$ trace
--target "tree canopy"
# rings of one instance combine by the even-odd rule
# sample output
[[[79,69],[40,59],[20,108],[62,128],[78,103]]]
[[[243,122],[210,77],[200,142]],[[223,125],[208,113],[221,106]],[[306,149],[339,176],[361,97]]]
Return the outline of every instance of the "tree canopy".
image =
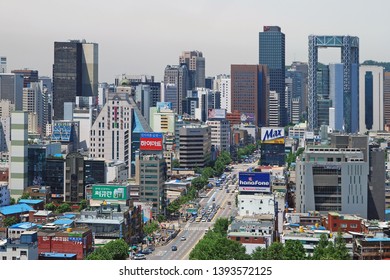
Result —
[[[86,259],[89,260],[126,260],[128,256],[128,244],[122,239],[117,239],[109,242],[105,245],[102,247],[97,248],[95,251],[88,255]]]
[[[196,245],[191,252],[189,256],[190,260],[247,260],[251,259],[249,255],[245,253],[246,250],[244,246],[238,242],[226,238],[227,232],[228,223],[228,219],[224,218],[219,218],[216,222],[213,230],[208,232]]]

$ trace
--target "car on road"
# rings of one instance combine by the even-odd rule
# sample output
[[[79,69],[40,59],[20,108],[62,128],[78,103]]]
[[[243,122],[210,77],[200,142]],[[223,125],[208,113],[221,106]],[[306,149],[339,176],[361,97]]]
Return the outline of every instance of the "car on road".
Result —
[[[177,251],[177,246],[173,245],[171,248],[172,251]]]
[[[135,254],[133,259],[136,260],[146,260],[146,256],[144,254],[138,253],[139,254]]]
[[[181,241],[185,241],[186,239],[185,235],[184,237],[183,235],[180,239]]]
[[[141,254],[147,255],[152,253],[153,251],[151,249],[147,248],[139,252]]]

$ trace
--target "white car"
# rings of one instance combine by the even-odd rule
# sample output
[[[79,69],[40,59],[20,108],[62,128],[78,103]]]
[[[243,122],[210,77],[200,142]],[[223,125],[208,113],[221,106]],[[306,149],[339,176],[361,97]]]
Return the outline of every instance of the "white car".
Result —
[[[184,237],[183,235],[180,239],[181,241],[185,241],[186,239],[185,235]]]

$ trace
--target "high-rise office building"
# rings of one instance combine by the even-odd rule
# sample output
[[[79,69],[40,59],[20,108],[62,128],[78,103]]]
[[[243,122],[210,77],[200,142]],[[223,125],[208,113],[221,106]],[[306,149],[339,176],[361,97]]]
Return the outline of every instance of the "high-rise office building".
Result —
[[[90,147],[89,151],[92,158],[103,158],[107,160],[117,160],[124,161],[128,170],[129,177],[135,174],[135,151],[139,149],[140,133],[152,131],[150,127],[144,118],[130,95],[132,89],[128,87],[118,87],[117,92],[108,94],[107,101],[92,126],[90,137]]]
[[[0,58],[0,73],[6,73],[7,71],[7,58],[2,56]]]
[[[11,194],[22,195],[24,190],[27,186],[27,166],[28,156],[27,149],[28,133],[27,129],[28,117],[27,112],[19,111],[15,111],[11,113],[11,144],[10,155],[11,153],[10,162],[10,188]]]
[[[386,126],[386,127],[390,126],[390,72],[386,72],[384,73],[383,84],[383,89],[384,107],[384,122]]]
[[[384,68],[379,66],[375,66],[361,65],[359,69],[359,132],[364,133],[370,130],[378,131],[384,129],[384,87],[383,89],[384,82],[383,80]]]
[[[209,163],[211,154],[211,130],[209,126],[203,125],[186,125],[180,128],[179,140],[180,146],[179,151],[179,155],[180,167],[185,168],[193,169],[198,167],[203,168]]]
[[[253,114],[255,125],[259,126],[265,126],[268,122],[267,114],[268,110],[268,104],[269,88],[267,76],[268,76],[268,70],[266,65],[231,65],[231,107],[232,111],[237,110],[242,114]],[[283,89],[284,87],[284,75],[283,77]]]
[[[341,62],[343,65],[343,90],[343,105],[344,127],[346,132],[350,133],[354,133],[358,131],[358,118],[359,102],[358,98],[359,58],[359,38],[350,36],[327,36],[309,35],[309,52],[308,75],[308,127],[309,131],[313,131],[319,128],[320,124],[318,121],[318,105],[317,101],[318,97],[317,87],[320,81],[317,80],[318,58],[318,48],[336,47],[341,49]]]
[[[284,126],[287,125],[287,116],[285,104],[285,85],[284,87],[285,79],[285,34],[281,32],[281,28],[278,26],[263,26],[263,32],[259,32],[259,64],[266,65],[268,66],[268,71],[270,80],[270,84],[269,88],[271,91],[275,91],[279,94],[280,112],[280,126]]]
[[[183,115],[183,102],[187,95],[187,90],[190,90],[189,83],[189,75],[188,68],[186,64],[179,65],[181,66],[175,65],[170,65],[166,66],[164,74],[164,85],[170,84],[174,84],[176,87],[176,101],[166,99],[165,97],[164,102],[172,102],[173,108],[179,115]],[[177,104],[177,107],[174,106]]]
[[[45,130],[46,123],[44,123],[43,112],[44,108],[43,107],[43,100],[42,87],[43,87],[41,82],[32,82],[27,84],[29,85],[23,88],[23,111],[28,112],[28,116],[29,122],[28,131],[34,133],[42,134]]]
[[[220,98],[221,102],[220,103],[220,109],[224,109],[228,112],[226,113],[230,113],[232,112],[231,105],[231,80],[229,75],[217,75],[214,81],[214,89],[220,92]]]
[[[15,105],[15,110],[20,111],[18,110],[22,110],[23,104],[23,75],[19,74],[8,73],[4,74],[0,74],[0,100],[3,99],[11,101],[11,103]]]
[[[336,211],[343,214],[352,213],[357,214],[364,218],[368,217],[368,183],[369,165],[367,161],[364,161],[364,156],[362,151],[358,149],[344,149],[321,147],[314,147],[306,149],[301,158],[297,159],[296,170],[297,177],[296,188],[296,204],[297,212],[319,211],[325,213],[329,211]]]
[[[63,104],[66,102],[75,102],[75,96],[94,96],[98,95],[98,44],[94,43],[87,43],[84,41],[72,40],[68,42],[54,42],[53,85],[53,99],[54,119],[59,120],[63,119]]]
[[[38,70],[23,69],[21,70],[12,70],[11,73],[23,75],[23,81],[24,79],[23,86],[24,87],[29,87],[30,83],[37,82],[39,81],[38,76]]]
[[[335,130],[340,131],[344,131],[345,127],[344,121],[343,98],[343,64],[339,63],[335,64],[329,64],[329,98],[331,101],[333,110],[330,110],[331,114],[329,117],[329,127]]]
[[[183,51],[181,56],[179,58],[179,63],[182,64],[186,64],[189,71],[189,85],[190,89],[194,89],[198,87],[205,87],[205,59],[203,56],[202,52],[198,51]]]

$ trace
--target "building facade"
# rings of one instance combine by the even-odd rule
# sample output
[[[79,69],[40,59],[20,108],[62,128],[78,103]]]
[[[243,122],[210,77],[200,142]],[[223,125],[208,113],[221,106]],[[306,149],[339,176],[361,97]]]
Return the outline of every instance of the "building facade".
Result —
[[[269,92],[268,82],[267,78],[268,74],[267,66],[263,65],[231,65],[231,103],[232,111],[236,110],[243,114],[253,114],[254,116],[255,125],[259,126],[263,126],[268,123],[267,114],[267,110],[269,102],[268,98]],[[284,83],[284,77],[283,79],[283,85]]]
[[[285,34],[281,32],[281,28],[278,26],[263,26],[263,32],[259,32],[259,64],[266,65],[268,68],[269,77],[270,81],[269,89],[272,91],[276,91],[279,95],[280,124],[277,126],[285,126],[287,123],[287,115],[285,103],[285,85],[284,87],[285,79]]]

